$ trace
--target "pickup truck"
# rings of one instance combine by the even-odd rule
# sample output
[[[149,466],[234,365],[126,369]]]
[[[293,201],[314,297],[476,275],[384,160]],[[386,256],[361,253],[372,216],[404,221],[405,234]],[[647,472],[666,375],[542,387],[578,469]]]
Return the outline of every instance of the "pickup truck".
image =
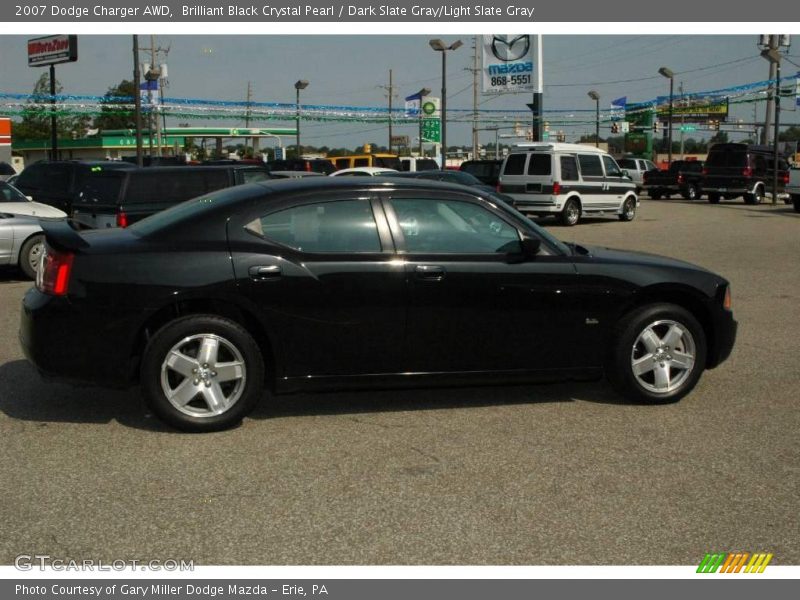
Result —
[[[680,194],[684,199],[691,200],[699,198],[702,193],[703,165],[702,161],[685,161],[680,160],[672,162],[667,170],[651,171],[645,172],[643,182],[650,198],[658,200],[663,197],[669,197],[675,194]]]
[[[790,171],[788,184],[786,186],[786,192],[791,196],[791,200],[794,207],[795,212],[800,212],[800,167],[793,167]]]

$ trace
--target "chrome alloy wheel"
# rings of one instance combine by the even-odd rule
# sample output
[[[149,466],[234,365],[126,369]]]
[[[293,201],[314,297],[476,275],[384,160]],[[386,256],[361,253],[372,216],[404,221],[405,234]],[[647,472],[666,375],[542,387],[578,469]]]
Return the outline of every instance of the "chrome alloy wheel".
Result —
[[[687,382],[695,368],[696,346],[693,336],[685,326],[673,320],[660,320],[647,325],[639,335],[633,345],[631,356],[631,367],[638,384],[647,391],[657,394],[666,394],[674,392]]]
[[[566,214],[566,221],[571,225],[577,224],[580,217],[580,210],[577,204],[573,201],[565,208]]]
[[[45,246],[44,239],[31,247],[27,257],[30,265],[34,273],[38,272],[42,267],[42,261],[44,260],[45,250]]]
[[[629,221],[634,219],[636,211],[636,201],[630,198],[624,203],[623,210],[625,219]]]
[[[205,333],[187,337],[176,343],[167,354],[161,366],[161,387],[168,401],[181,413],[194,417],[213,417],[227,412],[240,398],[245,388],[246,376],[246,368],[241,353],[231,342],[215,334]]]

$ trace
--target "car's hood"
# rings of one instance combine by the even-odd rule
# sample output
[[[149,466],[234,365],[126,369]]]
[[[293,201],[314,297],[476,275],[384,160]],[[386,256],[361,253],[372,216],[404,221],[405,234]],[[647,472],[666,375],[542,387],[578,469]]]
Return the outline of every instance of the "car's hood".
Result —
[[[53,218],[62,218],[68,216],[64,212],[54,207],[44,204],[36,202],[4,202],[0,204],[0,212],[18,215],[22,215],[38,217]]]
[[[659,255],[641,252],[616,249],[606,247],[580,244],[580,246],[588,251],[589,255],[596,260],[610,263],[621,264],[632,264],[644,266],[670,267],[695,270],[708,272],[707,269],[685,261]],[[577,256],[581,256],[581,252],[577,252]]]

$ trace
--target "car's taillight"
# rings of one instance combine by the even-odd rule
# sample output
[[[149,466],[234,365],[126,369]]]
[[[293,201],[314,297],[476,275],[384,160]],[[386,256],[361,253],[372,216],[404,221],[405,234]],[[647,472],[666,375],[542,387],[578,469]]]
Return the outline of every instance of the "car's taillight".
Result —
[[[745,167],[742,172],[742,174],[744,177],[748,177],[752,176],[752,168],[750,167]]]
[[[305,171],[307,172],[311,172],[312,170],[311,164],[310,161],[306,161],[305,164]]]
[[[60,296],[66,295],[68,291],[70,276],[74,258],[74,254],[70,252],[61,252],[48,247],[36,277],[36,286],[38,290],[44,293]]]
[[[680,184],[684,183],[684,176],[681,174],[679,174],[677,179],[677,183]]]
[[[501,193],[502,191],[502,187],[501,183],[497,183],[496,186],[496,192]]]
[[[561,186],[560,182],[557,181],[553,183],[553,195],[559,195],[561,191]]]
[[[788,184],[790,180],[790,175],[788,172],[784,172],[786,173],[783,173],[782,178],[784,184]]]
[[[729,311],[732,310],[732,304],[731,291],[730,286],[727,286],[726,289],[723,304],[724,309]]]
[[[128,227],[128,215],[122,210],[118,210],[116,217],[116,223],[117,227],[124,228]]]
[[[708,175],[708,170],[707,168],[703,168],[702,173],[703,177],[704,176]]]

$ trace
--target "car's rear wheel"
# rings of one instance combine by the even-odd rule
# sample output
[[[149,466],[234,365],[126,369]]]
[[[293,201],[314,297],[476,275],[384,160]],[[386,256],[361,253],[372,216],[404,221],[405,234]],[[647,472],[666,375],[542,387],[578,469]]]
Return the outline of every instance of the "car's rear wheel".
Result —
[[[607,369],[607,376],[614,387],[620,394],[633,401],[648,403],[666,403],[678,401],[693,389],[701,376],[706,360],[706,337],[703,328],[692,314],[682,307],[671,304],[654,304],[637,310],[621,320],[615,331],[612,353]]]
[[[696,186],[689,184],[686,188],[682,195],[684,199],[689,200],[693,200],[697,199],[698,195]]]
[[[41,258],[45,251],[45,238],[43,234],[37,234],[30,237],[23,245],[20,251],[18,263],[25,276],[35,280]]]
[[[566,203],[561,213],[560,218],[562,224],[566,226],[574,226],[579,222],[581,211],[579,202],[574,198],[570,198]]]
[[[624,203],[622,208],[622,212],[618,216],[619,220],[626,222],[630,222],[635,218],[636,212],[636,200],[630,196]]]
[[[141,385],[149,407],[165,422],[183,431],[202,432],[222,430],[238,424],[253,408],[264,390],[264,363],[258,345],[248,332],[231,320],[211,315],[193,315],[175,320],[161,328],[150,341],[145,351],[141,368]]]
[[[708,199],[709,203],[714,204],[719,204],[721,195],[718,193],[709,193],[708,195]]]
[[[792,201],[794,209],[795,212],[799,212],[800,214],[800,195],[793,195],[792,197]]]
[[[752,194],[744,194],[744,203],[753,205],[761,204],[763,200],[764,192],[763,186],[757,185],[754,190]]]

